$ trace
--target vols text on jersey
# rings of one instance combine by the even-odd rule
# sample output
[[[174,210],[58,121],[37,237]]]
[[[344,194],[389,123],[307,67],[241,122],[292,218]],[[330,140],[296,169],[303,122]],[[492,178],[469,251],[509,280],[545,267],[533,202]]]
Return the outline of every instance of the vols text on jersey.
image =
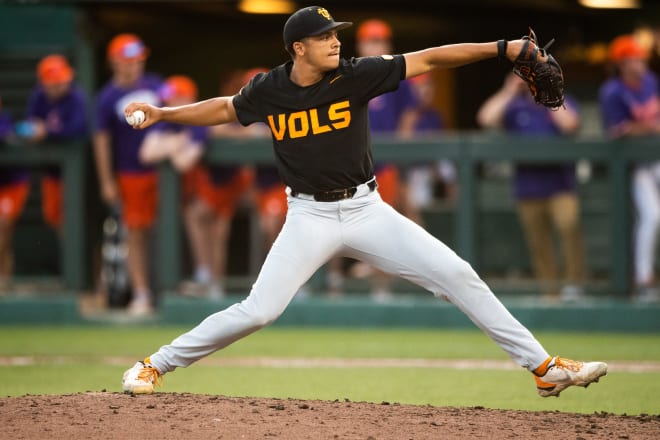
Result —
[[[272,114],[267,116],[268,123],[275,139],[281,142],[287,135],[291,139],[301,138],[310,135],[317,135],[329,132],[335,130],[345,129],[350,125],[351,121],[350,100],[346,100],[331,104],[326,108],[315,108],[289,113]]]

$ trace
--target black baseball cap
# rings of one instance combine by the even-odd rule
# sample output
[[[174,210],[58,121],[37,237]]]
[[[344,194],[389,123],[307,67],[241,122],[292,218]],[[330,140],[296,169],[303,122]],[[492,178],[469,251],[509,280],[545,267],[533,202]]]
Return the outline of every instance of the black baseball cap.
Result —
[[[331,30],[340,30],[352,26],[353,22],[336,22],[325,8],[318,6],[310,6],[298,10],[289,17],[284,25],[283,34],[284,44],[289,51],[293,43],[307,37],[321,34]]]

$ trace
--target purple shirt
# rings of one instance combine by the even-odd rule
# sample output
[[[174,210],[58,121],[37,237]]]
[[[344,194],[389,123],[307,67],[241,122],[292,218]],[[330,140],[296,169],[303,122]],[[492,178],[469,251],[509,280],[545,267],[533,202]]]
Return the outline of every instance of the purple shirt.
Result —
[[[421,108],[417,110],[417,119],[414,128],[414,133],[417,135],[429,135],[436,134],[444,128],[444,123],[440,112],[433,108]],[[402,167],[405,168],[428,165],[428,161],[419,161],[421,162],[416,162],[407,167]]]
[[[660,102],[658,98],[658,81],[656,75],[648,71],[642,80],[641,85],[638,89],[634,89],[627,85],[618,77],[611,79],[604,83],[600,90],[599,97],[600,108],[604,126],[610,135],[617,137],[625,134],[625,123],[630,121],[645,122],[656,122],[660,116]]]
[[[208,139],[208,127],[204,126],[190,126],[172,123],[160,123],[155,126],[155,129],[162,132],[179,133],[189,129],[192,140],[200,144],[203,149],[207,147],[206,142]],[[212,165],[207,167],[212,184],[218,186],[223,185],[231,181],[241,168],[236,165]]]
[[[154,125],[154,130],[166,133],[177,134],[185,131],[189,132],[190,138],[197,146],[195,147],[204,150],[207,148],[207,144],[209,128],[206,126],[192,126],[173,123],[166,122],[162,122]],[[211,173],[210,169],[208,173]]]
[[[126,123],[124,112],[125,107],[132,101],[149,103],[155,105],[159,105],[158,89],[161,85],[161,79],[155,75],[145,74],[134,86],[125,89],[117,86],[111,81],[104,86],[97,99],[96,131],[106,131],[110,134],[114,170],[119,172],[140,173],[154,172],[153,166],[142,164],[139,159],[139,149],[148,130],[136,130]]]
[[[396,132],[401,116],[405,111],[416,107],[417,101],[411,85],[406,79],[399,83],[398,89],[375,97],[370,100],[368,106],[369,120],[371,133],[376,134],[392,134]],[[374,172],[378,173],[388,165],[377,162],[374,166]]]
[[[81,88],[73,83],[70,90],[65,96],[53,102],[49,100],[42,86],[37,86],[33,91],[28,104],[27,119],[38,118],[44,121],[47,133],[45,142],[58,142],[70,140],[79,140],[84,138],[89,134],[87,117],[88,113],[86,98]],[[59,167],[49,166],[46,171],[50,176],[59,177],[60,173]]]
[[[426,132],[436,132],[441,131],[444,127],[444,123],[441,114],[437,110],[433,109],[421,109],[419,111],[417,120],[414,129],[416,134],[422,134]]]
[[[417,102],[410,84],[407,80],[401,81],[397,90],[374,97],[369,102],[368,107],[370,127],[372,133],[394,133],[397,129],[401,116],[404,111],[417,107]]]
[[[0,166],[0,186],[5,186],[11,184],[28,181],[29,179],[29,174],[27,170],[23,168],[12,166]],[[4,112],[0,112],[0,148],[3,148],[2,144],[13,132],[13,122],[9,113]]]
[[[200,144],[201,148],[206,148],[206,143],[208,139],[208,127],[204,126],[192,126],[173,123],[166,122],[162,122],[154,125],[155,130],[166,133],[180,133],[189,130],[191,138],[194,142]]]
[[[0,112],[0,140],[4,141],[13,131],[13,122],[11,117],[9,113],[4,112]]]
[[[190,126],[172,123],[160,123],[155,126],[155,129],[162,132],[179,133],[186,130],[190,131],[192,140],[200,144],[202,148],[206,148],[206,142],[208,138],[208,127],[204,126]],[[239,171],[241,166],[233,165],[215,165],[207,167],[211,181],[215,185],[222,185],[230,182]]]
[[[42,87],[39,86],[33,90],[28,107],[27,117],[31,118],[35,117],[41,119],[45,122],[47,133],[46,141],[53,141],[53,142],[84,138],[88,135],[87,104],[85,96],[82,90],[76,85],[72,85],[71,89],[65,96],[54,102],[49,101]]]
[[[563,192],[573,192],[576,188],[575,165],[568,163],[560,163],[556,164],[548,163],[540,164],[520,163],[515,165],[514,176],[514,196],[519,199],[526,199],[545,198]],[[504,118],[504,128],[511,134],[526,136],[560,136],[561,132],[552,120],[549,109],[537,104],[526,95],[519,95],[510,102],[505,111]],[[575,101],[567,96],[566,101],[566,106],[576,109]]]

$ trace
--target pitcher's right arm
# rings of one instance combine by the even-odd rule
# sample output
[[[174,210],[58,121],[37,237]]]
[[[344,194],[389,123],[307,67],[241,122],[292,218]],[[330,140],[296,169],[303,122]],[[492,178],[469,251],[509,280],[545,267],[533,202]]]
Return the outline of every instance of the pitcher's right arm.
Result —
[[[137,129],[143,129],[161,121],[176,123],[186,125],[209,126],[222,124],[237,121],[236,112],[233,105],[233,97],[228,96],[213,98],[191,104],[174,107],[158,107],[145,103],[130,103],[125,109],[125,115],[128,116],[141,109],[145,114],[145,121],[141,124],[133,127]]]

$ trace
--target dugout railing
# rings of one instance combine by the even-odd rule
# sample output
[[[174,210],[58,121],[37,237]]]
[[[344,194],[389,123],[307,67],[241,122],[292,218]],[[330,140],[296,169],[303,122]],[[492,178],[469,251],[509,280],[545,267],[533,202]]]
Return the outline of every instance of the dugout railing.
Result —
[[[59,249],[61,276],[63,285],[68,288],[77,290],[84,289],[88,277],[87,273],[92,267],[86,260],[87,250],[86,224],[87,210],[84,202],[86,185],[84,164],[86,151],[89,147],[86,143],[80,143],[44,145],[18,145],[0,144],[0,165],[6,165],[30,168],[41,167],[45,165],[52,165],[60,168],[64,185],[63,202],[64,206],[62,234]],[[38,239],[31,242],[23,242],[23,246],[30,246],[30,252],[38,253],[44,251]]]
[[[554,162],[560,161],[573,162],[585,160],[606,169],[607,191],[610,209],[604,215],[609,216],[607,236],[610,252],[607,256],[608,288],[610,293],[625,295],[629,291],[630,261],[631,204],[628,177],[629,165],[634,162],[660,159],[660,150],[655,139],[643,139],[612,141],[597,138],[563,139],[521,138],[475,134],[463,134],[454,136],[432,137],[405,141],[401,140],[374,139],[374,155],[377,161],[390,161],[401,164],[410,164],[448,159],[454,162],[457,168],[459,193],[454,215],[454,250],[471,263],[477,260],[479,246],[477,234],[479,217],[478,198],[476,194],[479,179],[478,166],[486,162],[501,161]],[[215,140],[207,152],[208,163],[273,163],[272,143],[269,139],[255,140]],[[164,166],[161,170],[161,212],[158,237],[179,237],[180,216],[170,215],[178,209],[178,177],[171,167]],[[173,288],[181,278],[182,239],[159,240],[160,251],[159,278],[163,287]]]
[[[453,247],[459,255],[471,262],[477,261],[481,244],[477,233],[479,221],[479,207],[477,192],[480,176],[478,172],[480,164],[496,161],[571,162],[585,160],[604,168],[609,209],[603,215],[609,216],[606,238],[609,242],[607,260],[608,290],[612,293],[623,295],[628,292],[630,279],[630,239],[632,227],[630,186],[628,180],[630,164],[640,161],[660,160],[660,150],[657,139],[643,139],[612,141],[600,139],[550,139],[534,138],[526,139],[478,134],[463,134],[410,140],[396,140],[374,139],[374,155],[377,160],[408,164],[449,159],[457,165],[459,193],[454,212]],[[84,166],[85,145],[73,144],[36,148],[0,147],[0,165],[19,165],[33,167],[48,165],[61,165],[65,186],[65,205],[64,238],[60,251],[63,284],[67,287],[78,290],[83,287],[91,266],[85,259],[87,246],[85,230],[87,209],[84,205],[84,187],[88,184]],[[179,203],[179,177],[170,165],[165,164],[160,167],[160,211],[157,235],[157,278],[160,289],[173,289],[181,281],[184,252]],[[273,163],[272,145],[269,139],[253,140],[216,140],[211,143],[206,156],[208,163],[231,163],[240,164]]]

